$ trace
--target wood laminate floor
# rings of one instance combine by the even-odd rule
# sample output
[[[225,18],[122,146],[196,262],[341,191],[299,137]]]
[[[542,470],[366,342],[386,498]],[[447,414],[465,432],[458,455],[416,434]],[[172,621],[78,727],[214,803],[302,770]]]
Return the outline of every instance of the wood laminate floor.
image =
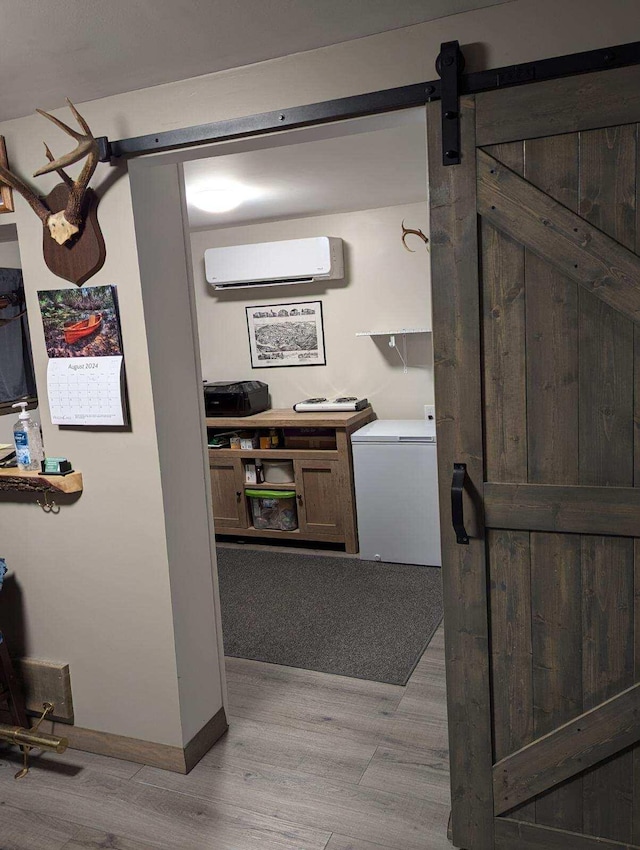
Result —
[[[28,778],[17,782],[13,778],[19,760],[14,750],[0,750],[0,850],[317,850],[449,850],[446,829],[450,805],[449,794],[443,635],[440,627],[405,688],[233,658],[227,659],[231,729],[188,776],[76,751],[38,757]]]

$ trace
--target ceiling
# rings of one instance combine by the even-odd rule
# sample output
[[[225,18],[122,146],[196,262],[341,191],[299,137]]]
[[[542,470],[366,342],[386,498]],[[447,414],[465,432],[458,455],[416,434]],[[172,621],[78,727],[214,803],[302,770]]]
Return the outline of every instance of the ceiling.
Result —
[[[5,76],[0,92],[0,121],[32,114],[37,106],[50,110],[62,106],[66,95],[78,103],[124,92],[184,79],[379,33],[474,9],[495,5],[510,0],[107,0],[2,0],[2,25],[0,29],[0,53]]]
[[[287,133],[282,135],[221,147],[221,155],[184,163],[184,170],[190,229],[204,229],[374,208],[426,201],[427,194],[425,110],[421,108],[407,110]],[[234,210],[222,213],[210,213],[199,210],[191,203],[196,193],[206,187],[224,187],[230,184],[246,188],[250,197]]]

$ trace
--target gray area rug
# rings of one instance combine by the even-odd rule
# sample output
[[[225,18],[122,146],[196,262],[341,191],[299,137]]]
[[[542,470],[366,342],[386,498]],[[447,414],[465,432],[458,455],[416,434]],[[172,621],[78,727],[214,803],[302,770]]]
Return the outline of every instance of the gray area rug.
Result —
[[[405,684],[442,618],[441,570],[437,568],[370,562],[352,558],[283,553],[250,549],[217,547],[225,655],[400,685]]]

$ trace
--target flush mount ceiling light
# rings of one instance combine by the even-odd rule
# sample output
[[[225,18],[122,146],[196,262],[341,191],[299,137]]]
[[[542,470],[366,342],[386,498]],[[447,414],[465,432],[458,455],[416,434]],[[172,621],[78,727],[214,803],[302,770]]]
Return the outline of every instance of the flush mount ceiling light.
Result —
[[[221,213],[233,210],[255,194],[245,187],[238,185],[229,185],[201,188],[189,194],[189,199],[192,204],[203,211],[214,213]]]

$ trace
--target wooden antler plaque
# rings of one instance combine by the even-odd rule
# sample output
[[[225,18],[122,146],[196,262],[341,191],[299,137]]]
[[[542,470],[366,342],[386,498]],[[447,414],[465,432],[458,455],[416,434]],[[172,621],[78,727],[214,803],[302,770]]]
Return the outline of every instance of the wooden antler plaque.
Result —
[[[83,209],[84,219],[79,232],[71,242],[66,242],[60,245],[51,238],[47,229],[43,229],[43,252],[45,263],[52,273],[79,286],[93,276],[104,264],[106,257],[105,243],[97,219],[97,211],[98,199],[93,190],[89,189],[85,192]],[[45,199],[46,206],[53,209],[64,209],[67,203],[70,190],[68,186],[63,183],[57,185]]]

